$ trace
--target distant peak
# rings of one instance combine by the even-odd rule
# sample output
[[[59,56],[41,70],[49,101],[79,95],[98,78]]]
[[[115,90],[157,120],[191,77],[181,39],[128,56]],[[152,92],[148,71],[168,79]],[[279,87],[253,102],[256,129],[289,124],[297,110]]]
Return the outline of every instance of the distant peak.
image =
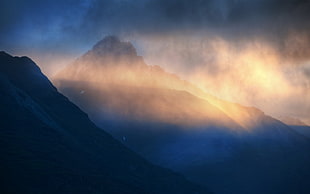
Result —
[[[288,125],[297,126],[306,126],[308,125],[300,120],[300,119],[292,117],[287,116],[283,116],[278,118],[284,123]]]
[[[0,56],[7,56],[11,57],[11,55],[10,55],[4,51],[0,51]]]
[[[117,36],[106,36],[106,37],[93,46],[92,50],[91,50],[94,54],[99,55],[122,55],[137,56],[137,54],[136,50],[133,45],[129,42],[125,42],[120,40]]]
[[[110,35],[112,36],[107,36],[102,39],[102,40],[98,42],[93,46],[93,50],[95,50],[105,48],[111,47],[112,45],[121,44],[121,43],[120,39],[116,36]]]

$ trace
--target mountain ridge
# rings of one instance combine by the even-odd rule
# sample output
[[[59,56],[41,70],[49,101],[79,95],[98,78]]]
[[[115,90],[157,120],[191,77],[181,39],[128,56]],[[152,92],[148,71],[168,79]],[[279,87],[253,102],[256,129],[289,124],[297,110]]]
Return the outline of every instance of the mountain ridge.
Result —
[[[96,193],[101,192],[114,193],[208,193],[206,189],[189,182],[182,176],[178,174],[151,164],[134,152],[130,150],[117,141],[110,135],[99,128],[89,120],[88,116],[61,94],[57,90],[33,61],[25,57],[13,57],[1,51],[0,56],[0,98],[1,112],[0,149],[1,157],[0,164],[1,174],[0,178],[1,184],[1,193]]]
[[[117,54],[113,57],[99,56],[91,56],[86,53],[64,69],[52,79],[55,85],[74,102],[87,112],[92,120],[98,125],[107,130],[116,138],[126,145],[156,164],[169,168],[181,173],[195,182],[202,184],[210,184],[211,189],[217,193],[293,193],[297,191],[301,193],[307,193],[310,189],[306,184],[310,177],[310,170],[307,164],[310,160],[309,152],[310,148],[309,140],[278,120],[266,115],[258,109],[253,107],[245,107],[237,104],[224,101],[205,93],[189,83],[153,66],[149,66],[144,62],[142,57],[130,57]]]
[[[262,116],[265,114],[262,111],[254,107],[246,107],[239,104],[225,101],[206,93],[188,81],[180,79],[177,75],[169,73],[158,66],[150,66],[146,64],[141,56],[137,56],[136,52],[132,55],[119,55],[118,49],[114,50],[118,46],[121,48],[126,47],[127,44],[131,44],[127,42],[121,42],[120,39],[114,36],[109,36],[98,42],[90,51],[88,51],[74,62],[55,75],[52,79],[56,86],[61,87],[62,81],[87,82],[94,85],[109,84],[116,84],[141,87],[158,88],[165,88],[182,91],[187,91],[198,98],[202,98],[213,106],[224,114],[231,119],[242,128],[252,128],[251,125],[255,125],[255,120],[252,120],[252,116]],[[110,48],[110,47],[114,48],[108,51],[108,56],[100,53],[106,53],[106,48]],[[110,43],[114,43],[116,45],[111,46]],[[102,47],[103,52],[100,52]]]

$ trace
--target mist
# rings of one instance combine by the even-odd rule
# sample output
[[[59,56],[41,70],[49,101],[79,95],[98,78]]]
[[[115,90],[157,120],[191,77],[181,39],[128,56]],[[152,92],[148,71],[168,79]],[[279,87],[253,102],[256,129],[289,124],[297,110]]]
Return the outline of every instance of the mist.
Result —
[[[82,0],[77,1],[67,0],[46,1],[42,2],[36,0],[26,1],[16,0],[12,1],[4,1],[1,7],[0,32],[0,49],[9,52],[14,55],[27,55],[34,59],[45,73],[50,77],[72,62],[83,53],[90,49],[92,45],[107,35],[116,35],[127,41],[131,41],[137,49],[139,55],[143,56],[148,65],[159,65],[167,71],[174,73],[198,86],[205,91],[220,98],[249,106],[254,106],[275,117],[286,116],[298,118],[309,124],[310,107],[309,103],[310,57],[310,28],[309,21],[310,5],[308,1],[300,0],[254,0],[250,1],[240,0],[232,1],[226,0],[214,1],[184,0],[180,1],[172,0],[142,0],[134,1],[122,0],[118,1]]]
[[[301,60],[300,56],[287,55],[272,44],[265,40],[257,38],[252,40],[241,40],[237,42],[228,40],[217,36],[209,36],[189,38],[185,36],[172,36],[167,38],[167,37],[148,38],[140,40],[140,45],[143,45],[143,54],[147,64],[154,65],[158,65],[178,75],[182,78],[188,80],[206,92],[225,100],[239,103],[244,105],[257,107],[269,114],[278,118],[285,116],[299,118],[305,122],[309,122],[310,98],[310,80],[307,73],[310,68],[309,60]],[[287,49],[295,50],[299,49],[301,45],[295,48],[296,44],[292,43]],[[305,41],[301,41],[304,37],[290,37],[290,42],[293,39],[298,39],[304,44],[308,43]]]

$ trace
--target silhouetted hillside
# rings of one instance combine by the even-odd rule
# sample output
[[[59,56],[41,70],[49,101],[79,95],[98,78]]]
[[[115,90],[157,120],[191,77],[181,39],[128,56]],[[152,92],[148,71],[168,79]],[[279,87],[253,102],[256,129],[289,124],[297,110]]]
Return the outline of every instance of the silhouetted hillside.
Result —
[[[202,188],[189,182],[180,175],[151,164],[124,146],[91,122],[87,115],[60,93],[42,73],[32,60],[26,57],[13,57],[0,51],[0,116],[1,120],[0,129],[0,167],[1,171],[0,178],[0,193],[123,193],[206,193]]]

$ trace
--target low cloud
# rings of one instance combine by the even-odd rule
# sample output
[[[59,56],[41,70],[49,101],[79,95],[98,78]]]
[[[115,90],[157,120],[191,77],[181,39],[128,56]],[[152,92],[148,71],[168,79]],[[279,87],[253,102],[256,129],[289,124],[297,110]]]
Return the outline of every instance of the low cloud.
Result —
[[[31,0],[27,1],[17,0],[3,1],[0,8],[0,50],[5,50],[14,55],[27,55],[35,59],[47,75],[52,75],[64,65],[88,50],[96,42],[106,35],[111,34],[119,35],[126,40],[132,41],[137,48],[140,55],[145,56],[145,60],[152,65],[159,65],[192,81],[209,92],[221,97],[238,102],[257,106],[273,114],[285,113],[302,118],[310,122],[309,94],[310,28],[310,2],[306,0],[195,0],[113,0],[109,1],[97,0],[58,0],[48,1]],[[270,102],[276,103],[271,107]]]
[[[194,83],[206,91],[220,98],[250,106],[255,106],[263,110],[268,114],[279,117],[284,116],[289,116],[299,118],[306,122],[309,122],[310,108],[310,79],[309,74],[310,62],[302,58],[289,56],[264,39],[245,40],[236,42],[218,37],[191,38],[186,40],[186,37],[181,36],[168,38],[164,37],[153,39],[148,38],[138,43],[145,46],[141,48],[147,63],[153,65],[159,65],[169,70]]]

